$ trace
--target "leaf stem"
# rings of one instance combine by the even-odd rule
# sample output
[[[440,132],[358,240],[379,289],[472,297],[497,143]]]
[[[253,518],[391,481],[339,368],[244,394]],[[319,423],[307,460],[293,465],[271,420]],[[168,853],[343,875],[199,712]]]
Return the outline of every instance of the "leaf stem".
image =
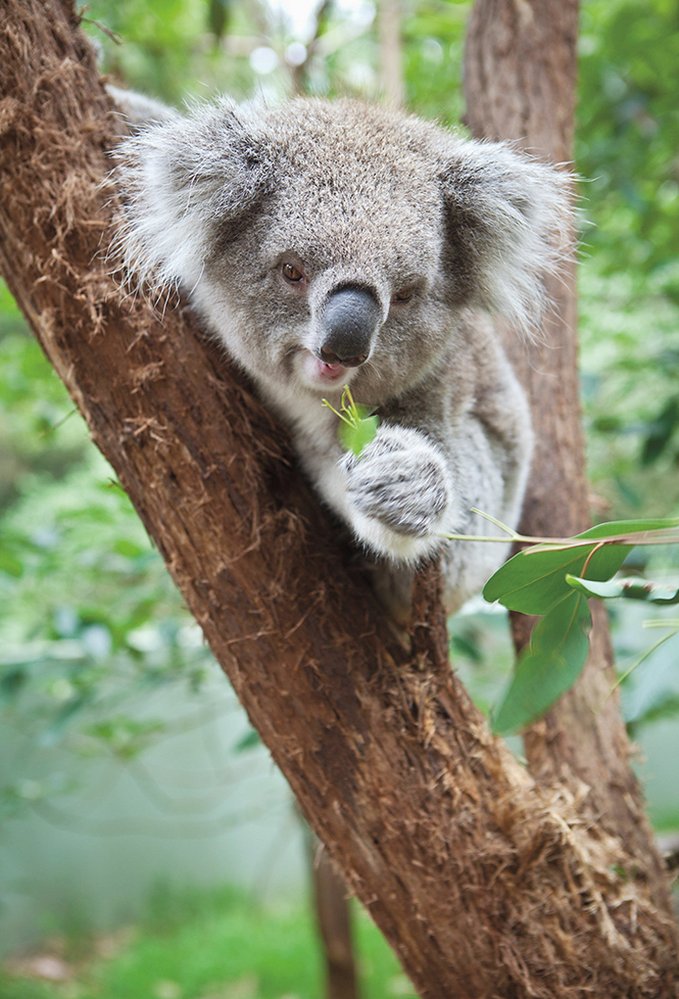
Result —
[[[679,544],[679,532],[675,529],[659,529],[598,537],[552,537],[528,536],[514,533],[510,536],[473,535],[460,533],[438,533],[436,536],[446,540],[456,540],[476,542],[529,544],[535,548],[548,547],[556,549],[563,548],[593,547],[600,548],[609,544],[621,544],[629,546],[641,546],[671,544]]]
[[[677,635],[677,631],[673,629],[667,634],[663,636],[650,647],[641,654],[626,671],[621,674],[611,688],[611,693],[613,693],[637,668],[642,663],[666,642]]]
[[[471,512],[488,521],[508,534],[511,540],[519,540],[521,536],[513,529],[497,518],[475,507],[471,507]]]
[[[594,555],[604,547],[604,542],[601,542],[594,547],[587,556],[585,562],[581,571],[581,577],[587,579],[587,571]]]
[[[321,403],[323,405],[333,412],[333,414],[350,427],[354,428],[355,423],[343,413],[337,410],[326,398],[322,398]]]

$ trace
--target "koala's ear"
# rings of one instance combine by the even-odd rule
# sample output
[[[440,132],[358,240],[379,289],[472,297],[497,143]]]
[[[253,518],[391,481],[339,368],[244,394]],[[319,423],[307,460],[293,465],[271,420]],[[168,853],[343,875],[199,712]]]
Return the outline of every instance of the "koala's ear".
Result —
[[[256,114],[224,100],[217,103],[194,108],[189,114],[151,125],[127,139],[116,150],[117,168],[113,173],[121,194],[120,224],[111,254],[119,257],[128,278],[159,290],[180,285],[191,289],[200,278],[207,258],[218,247],[223,246],[268,189],[271,164],[258,128]]]
[[[567,252],[571,217],[568,175],[552,167],[520,154],[504,144],[457,140],[450,148],[440,175],[444,193],[450,266],[456,286],[454,292],[460,302],[481,307],[504,316],[519,330],[530,333],[538,323],[543,310],[545,297],[542,279]]]

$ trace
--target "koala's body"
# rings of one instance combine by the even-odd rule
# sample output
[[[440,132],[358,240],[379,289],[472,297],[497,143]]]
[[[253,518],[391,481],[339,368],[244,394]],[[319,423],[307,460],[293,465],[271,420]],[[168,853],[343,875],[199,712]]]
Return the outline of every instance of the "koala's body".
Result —
[[[125,208],[120,240],[127,270],[156,289],[179,286],[291,431],[300,462],[326,504],[350,527],[358,544],[378,563],[409,569],[431,555],[443,554],[447,605],[453,610],[478,589],[507,552],[500,544],[442,542],[444,532],[483,534],[495,529],[472,512],[474,506],[513,526],[519,517],[529,466],[532,437],[526,401],[489,320],[479,310],[494,311],[524,329],[538,319],[542,298],[540,275],[553,258],[549,240],[565,214],[564,182],[556,170],[520,156],[504,145],[467,142],[416,118],[350,101],[294,100],[278,107],[237,106],[226,100],[181,115],[157,105],[122,99],[132,119],[155,118],[122,144],[119,174]],[[336,406],[347,383],[356,401],[378,412],[379,432],[358,458],[345,453],[338,442],[338,420],[320,401],[325,397]]]

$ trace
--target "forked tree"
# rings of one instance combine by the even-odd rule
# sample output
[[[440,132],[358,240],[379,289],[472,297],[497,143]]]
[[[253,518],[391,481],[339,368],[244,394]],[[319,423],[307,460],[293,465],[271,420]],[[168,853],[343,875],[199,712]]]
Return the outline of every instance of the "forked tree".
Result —
[[[397,641],[346,541],[337,535],[294,465],[285,435],[182,308],[158,316],[145,302],[124,297],[98,253],[111,227],[111,194],[101,187],[119,128],[70,0],[4,0],[0,42],[0,267],[45,351],[87,420],[94,440],[109,459],[259,733],[294,790],[301,808],[347,881],[391,942],[420,994],[437,999],[498,997],[668,997],[676,994],[677,948],[666,882],[628,761],[628,748],[608,679],[605,632],[599,630],[590,667],[576,691],[528,734],[528,770],[491,733],[450,667],[436,570],[419,577],[408,642]],[[577,6],[575,0],[481,0],[472,19],[467,60],[469,120],[476,133],[520,138],[538,152],[570,159]],[[586,521],[582,445],[578,427],[572,284],[569,275],[546,333],[552,352],[533,354],[526,368],[542,434],[527,517],[542,530],[562,534]]]

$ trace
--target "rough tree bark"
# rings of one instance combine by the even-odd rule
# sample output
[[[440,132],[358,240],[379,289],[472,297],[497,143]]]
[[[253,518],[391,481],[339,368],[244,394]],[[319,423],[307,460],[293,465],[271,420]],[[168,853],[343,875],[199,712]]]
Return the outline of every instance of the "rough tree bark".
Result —
[[[110,460],[260,734],[287,777],[308,820],[400,956],[421,995],[437,999],[600,996],[609,999],[672,996],[677,972],[674,925],[653,901],[645,878],[629,876],[635,862],[646,868],[647,852],[634,859],[621,840],[585,820],[568,787],[542,790],[486,726],[450,669],[436,574],[428,573],[420,580],[409,649],[394,641],[359,566],[295,469],[283,434],[215,350],[202,340],[186,310],[168,311],[161,320],[145,303],[124,298],[97,253],[111,223],[110,191],[100,189],[117,126],[69,0],[5,0],[0,35],[0,266],[42,345],[86,418],[95,441]]]
[[[465,88],[468,123],[475,137],[510,140],[537,156],[563,165],[572,163],[577,64],[578,0],[512,0],[477,0],[469,25],[465,54]],[[651,837],[639,785],[629,765],[630,750],[619,707],[605,610],[595,601],[593,608],[594,625],[589,661],[580,681],[541,721],[529,729],[524,739],[530,770],[544,782],[577,779],[588,789],[584,807],[609,830],[625,838],[631,853],[644,855],[653,893],[659,905],[669,908],[667,883],[660,855],[648,848]],[[567,536],[591,526],[578,379],[575,261],[571,259],[548,284],[552,310],[546,317],[543,339],[526,351],[509,330],[505,341],[531,400],[536,431],[536,451],[522,526],[526,534]],[[526,643],[531,623],[517,614],[512,618],[518,648]]]

